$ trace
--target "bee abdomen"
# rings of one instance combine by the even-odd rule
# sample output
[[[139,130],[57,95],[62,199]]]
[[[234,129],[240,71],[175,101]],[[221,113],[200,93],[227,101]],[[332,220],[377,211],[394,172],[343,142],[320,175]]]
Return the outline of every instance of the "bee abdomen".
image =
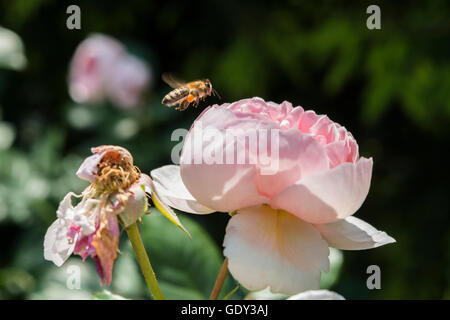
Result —
[[[179,88],[175,89],[170,92],[163,98],[162,103],[168,106],[172,106],[178,103],[179,103],[180,100],[186,97],[189,93],[189,89],[187,88]]]

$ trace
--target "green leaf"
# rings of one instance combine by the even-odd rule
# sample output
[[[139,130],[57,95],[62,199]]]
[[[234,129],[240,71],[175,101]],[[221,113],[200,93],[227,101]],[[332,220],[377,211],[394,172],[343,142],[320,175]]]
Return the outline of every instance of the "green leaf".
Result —
[[[236,291],[240,288],[240,285],[237,285],[232,291],[225,295],[225,298],[224,296],[223,300],[227,300],[231,298]]]
[[[189,238],[191,238],[191,236],[187,229],[185,228],[179,219],[174,211],[162,201],[157,193],[155,188],[153,186],[152,191],[152,200],[156,208],[170,221],[186,233]]]
[[[121,296],[114,294],[107,290],[103,290],[102,292],[98,292],[93,294],[92,296],[92,300],[129,300]]]
[[[174,229],[170,222],[153,209],[153,213],[144,217],[141,229],[141,234],[151,262],[162,290],[167,299],[208,299],[223,261],[223,257],[217,245],[204,229],[189,217],[181,215],[179,217],[182,222],[191,232],[192,240],[187,240],[184,234]],[[236,287],[236,283],[229,274],[222,290],[221,298]],[[232,297],[238,299],[243,298],[243,290],[238,290]]]

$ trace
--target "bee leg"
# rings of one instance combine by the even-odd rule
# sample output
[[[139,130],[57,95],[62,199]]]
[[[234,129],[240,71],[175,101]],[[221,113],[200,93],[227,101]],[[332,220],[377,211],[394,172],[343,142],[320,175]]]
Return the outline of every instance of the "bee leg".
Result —
[[[191,93],[194,97],[194,99],[193,106],[196,107],[199,105],[200,97],[199,98],[199,93],[196,91],[192,91]]]
[[[187,107],[190,103],[194,103],[195,106],[196,95],[195,97],[195,91],[191,90],[188,95],[182,103],[184,102],[186,106],[184,107],[187,108]]]
[[[183,100],[179,105],[177,108],[177,110],[184,111],[189,106],[189,102],[187,100]]]

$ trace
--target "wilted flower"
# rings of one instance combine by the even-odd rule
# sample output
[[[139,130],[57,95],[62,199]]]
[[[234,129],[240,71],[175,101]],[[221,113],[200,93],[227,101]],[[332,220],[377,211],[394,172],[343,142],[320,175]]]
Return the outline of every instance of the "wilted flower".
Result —
[[[105,35],[98,34],[94,34],[82,42],[76,50],[70,66],[69,85],[69,91],[73,100],[80,103],[94,103],[101,102],[108,98],[114,104],[123,108],[131,108],[136,106],[140,103],[143,93],[148,86],[151,80],[151,75],[149,67],[140,59],[128,53],[123,45],[113,38]]]
[[[89,255],[94,259],[102,284],[111,284],[114,262],[117,257],[117,253],[119,241],[119,220],[125,228],[131,225],[147,211],[148,202],[146,192],[151,194],[159,209],[175,223],[183,229],[175,214],[170,209],[165,210],[166,206],[158,201],[158,196],[153,190],[152,182],[149,176],[142,174],[134,164],[132,156],[126,149],[116,146],[100,146],[92,149],[93,155],[85,159],[77,173],[79,177],[91,183],[80,196],[70,192],[62,200],[57,211],[57,219],[49,228],[45,236],[44,245],[44,258],[53,262],[60,267],[72,253],[78,254],[85,260]],[[71,201],[73,197],[82,199],[75,207]]]
[[[396,241],[385,233],[377,230],[362,220],[350,216],[360,208],[368,193],[372,169],[372,160],[359,156],[357,143],[351,134],[343,127],[322,115],[316,115],[314,111],[305,111],[300,107],[293,108],[289,102],[278,104],[257,98],[241,100],[232,104],[216,105],[207,108],[194,123],[186,138],[181,159],[181,167],[170,165],[151,171],[155,187],[162,199],[171,206],[191,213],[230,212],[232,216],[228,224],[224,241],[224,254],[228,259],[229,270],[240,283],[251,290],[260,290],[269,287],[273,293],[295,294],[307,290],[319,288],[320,274],[329,270],[329,246],[345,250],[358,250],[376,247]],[[268,133],[268,149],[275,151],[264,155],[278,164],[277,171],[263,174],[261,146],[254,148],[244,143],[248,130],[256,128],[258,141],[264,132],[277,131],[276,139]],[[232,148],[237,154],[234,159],[242,158],[248,161],[229,163],[209,163],[195,159],[199,152],[191,152],[190,147],[201,144],[197,150],[224,155]],[[204,130],[214,129],[214,134],[198,137],[194,133],[199,126]],[[225,138],[231,132],[237,139],[233,142]]]

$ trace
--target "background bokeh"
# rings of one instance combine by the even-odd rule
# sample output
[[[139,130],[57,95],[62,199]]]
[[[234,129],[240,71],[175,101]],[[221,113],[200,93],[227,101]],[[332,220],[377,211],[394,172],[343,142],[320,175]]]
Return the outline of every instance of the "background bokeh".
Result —
[[[368,1],[280,1],[274,2],[242,1],[80,1],[82,30],[68,30],[66,8],[74,2],[55,0],[0,0],[0,26],[15,32],[13,51],[7,56],[0,54],[0,299],[61,299],[90,298],[90,293],[102,290],[91,259],[84,263],[76,256],[59,269],[43,259],[43,240],[46,230],[54,219],[58,203],[68,191],[80,192],[86,185],[74,175],[92,145],[117,144],[130,149],[143,173],[170,162],[171,149],[179,142],[170,140],[175,128],[187,128],[208,103],[227,102],[254,96],[277,102],[285,100],[327,115],[351,131],[359,143],[361,155],[375,158],[372,185],[366,201],[356,215],[394,237],[398,243],[367,251],[345,251],[339,273],[323,285],[351,299],[450,299],[450,218],[448,149],[450,140],[450,7],[449,1],[380,2],[382,30],[367,30],[366,25]],[[196,217],[179,214],[195,239],[189,242],[183,233],[155,212],[144,218],[143,236],[164,291],[169,298],[206,298],[221,264],[221,245],[228,216],[224,214]],[[142,106],[132,109],[120,109],[109,103],[94,106],[74,103],[68,94],[67,79],[70,60],[78,44],[94,31],[110,35],[124,43],[129,51],[146,61],[152,70],[153,83]],[[170,88],[160,80],[161,72],[173,71],[187,80],[209,77],[223,100],[212,97],[195,109],[179,112],[161,105],[160,101]],[[149,298],[128,243],[123,235],[120,247],[123,252],[117,262],[111,291],[130,298]],[[82,272],[82,290],[70,290],[65,286],[70,265],[80,265]],[[381,267],[381,290],[368,290],[366,268],[373,263]],[[240,289],[233,298],[241,298],[247,293]],[[234,289],[230,280],[226,290]]]

